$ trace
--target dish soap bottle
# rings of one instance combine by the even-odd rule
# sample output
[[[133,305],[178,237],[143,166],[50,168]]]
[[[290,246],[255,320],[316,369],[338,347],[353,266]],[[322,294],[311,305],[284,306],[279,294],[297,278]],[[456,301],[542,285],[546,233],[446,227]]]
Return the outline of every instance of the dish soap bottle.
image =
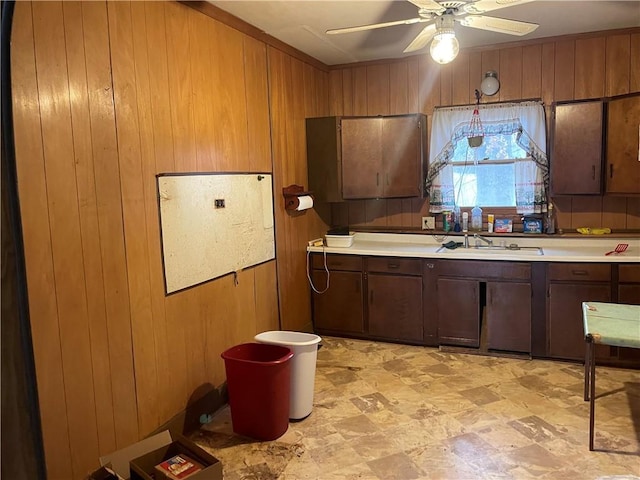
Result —
[[[482,229],[482,210],[479,206],[475,206],[471,211],[471,230],[477,231],[481,231]]]

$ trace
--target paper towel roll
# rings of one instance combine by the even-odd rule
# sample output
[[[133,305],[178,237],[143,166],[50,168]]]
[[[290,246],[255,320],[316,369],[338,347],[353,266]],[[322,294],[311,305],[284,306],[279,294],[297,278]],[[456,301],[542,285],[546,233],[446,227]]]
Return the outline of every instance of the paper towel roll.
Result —
[[[308,209],[313,207],[313,199],[311,196],[307,195],[305,196],[301,196],[297,197],[298,199],[298,204],[296,208],[296,211],[300,211]]]

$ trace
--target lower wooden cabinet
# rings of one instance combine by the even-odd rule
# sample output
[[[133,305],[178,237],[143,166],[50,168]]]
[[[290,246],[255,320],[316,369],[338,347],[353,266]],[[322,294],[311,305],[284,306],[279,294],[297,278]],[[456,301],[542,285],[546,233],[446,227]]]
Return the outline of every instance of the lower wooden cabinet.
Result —
[[[368,332],[370,336],[393,340],[403,340],[409,342],[422,342],[423,338],[422,282],[422,277],[416,277],[384,274],[368,273]]]
[[[337,335],[341,334],[362,335],[365,331],[365,319],[363,301],[363,293],[364,289],[361,257],[342,255],[326,255],[326,267],[329,271],[329,288],[323,293],[319,294],[314,291],[312,297],[314,327],[319,332]],[[321,255],[313,255],[311,276],[316,290],[323,291],[327,283],[327,274],[325,270],[325,258]]]
[[[582,302],[588,301],[599,302],[612,302],[611,291],[611,266],[607,264],[587,264],[559,263],[548,265],[547,273],[548,283],[548,356],[554,358],[576,360],[583,360],[585,355],[585,345],[582,308]],[[598,346],[596,353],[597,358],[608,359],[610,355],[610,348],[606,346]]]
[[[584,361],[585,347],[581,304],[586,301],[640,304],[640,264],[570,263],[553,262],[533,265],[527,262],[447,260],[425,260],[414,258],[370,257],[351,255],[329,254],[326,258],[326,266],[330,272],[329,288],[326,293],[312,295],[313,319],[316,331],[321,334],[362,338],[430,346],[444,345],[474,348],[481,352],[507,352],[528,353],[537,357],[579,361]],[[640,367],[640,350],[596,345],[596,360],[602,363],[624,366]],[[323,255],[314,254],[311,263],[311,278],[319,291],[326,285],[325,261]]]
[[[531,305],[532,291],[530,283],[510,282],[486,282],[486,311],[487,333],[487,349],[520,352],[531,352]]]
[[[527,353],[531,353],[531,265],[522,262],[470,261],[451,260],[440,262],[437,284],[438,312],[438,330],[440,343],[455,346],[478,347],[481,351],[494,350]]]
[[[330,275],[330,286],[326,293],[321,294],[313,293],[313,313],[315,328],[320,331],[330,331],[336,333],[342,333],[361,334],[365,332],[364,323],[364,310],[362,301],[363,283],[362,272],[332,271]],[[322,270],[314,270],[312,276],[314,285],[322,287],[326,284],[326,272]]]
[[[621,264],[618,268],[618,303],[623,303],[627,304],[640,305],[640,264]],[[618,358],[622,364],[631,363],[635,365],[640,365],[640,349],[619,347],[618,350]]]
[[[475,280],[448,278],[439,278],[437,282],[438,298],[438,331],[440,343],[448,345],[474,347],[478,347],[480,342],[480,321],[479,282]]]
[[[313,292],[313,319],[316,330],[320,333],[353,336],[419,344],[423,344],[422,271],[422,261],[418,259],[406,259],[383,257],[364,258],[357,256],[327,255],[327,267],[330,272],[329,290],[321,294]],[[324,260],[322,256],[314,256],[312,262],[312,278],[317,290],[322,290],[326,283],[327,274],[324,269]]]

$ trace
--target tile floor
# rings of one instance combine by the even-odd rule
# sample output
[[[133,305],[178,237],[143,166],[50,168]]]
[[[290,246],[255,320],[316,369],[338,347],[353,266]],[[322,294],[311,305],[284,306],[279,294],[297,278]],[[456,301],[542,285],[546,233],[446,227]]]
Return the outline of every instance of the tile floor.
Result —
[[[588,451],[588,402],[583,402],[583,366],[575,364],[537,360],[505,358],[443,352],[437,349],[326,337],[318,354],[313,413],[303,421],[290,423],[288,431],[276,441],[260,442],[233,435],[228,406],[217,413],[212,421],[191,437],[223,462],[225,480],[370,479],[447,479],[563,479],[640,478],[640,371],[597,367],[596,452]]]

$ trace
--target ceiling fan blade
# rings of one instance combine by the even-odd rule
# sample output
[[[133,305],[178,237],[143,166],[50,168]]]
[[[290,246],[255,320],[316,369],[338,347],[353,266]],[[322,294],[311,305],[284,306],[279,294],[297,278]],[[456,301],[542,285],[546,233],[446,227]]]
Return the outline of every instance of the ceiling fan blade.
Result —
[[[525,22],[505,19],[478,15],[470,15],[461,19],[460,23],[464,26],[501,33],[521,36],[532,32],[540,25],[533,23]]]
[[[327,30],[325,33],[330,35],[335,34],[351,33],[354,32],[363,31],[381,28],[399,25],[409,25],[429,21],[431,19],[415,18],[410,19],[395,21],[373,24],[358,26],[344,28],[334,29]]]
[[[410,3],[412,3],[421,9],[424,9],[430,12],[438,13],[443,13],[446,9],[444,6],[434,0],[409,0]]]
[[[403,53],[407,53],[422,49],[432,39],[436,32],[436,24],[431,24],[424,28],[404,50]]]
[[[520,4],[528,3],[535,0],[479,0],[474,2],[466,4],[463,8],[467,13],[472,14],[480,14],[498,9],[504,8]]]

